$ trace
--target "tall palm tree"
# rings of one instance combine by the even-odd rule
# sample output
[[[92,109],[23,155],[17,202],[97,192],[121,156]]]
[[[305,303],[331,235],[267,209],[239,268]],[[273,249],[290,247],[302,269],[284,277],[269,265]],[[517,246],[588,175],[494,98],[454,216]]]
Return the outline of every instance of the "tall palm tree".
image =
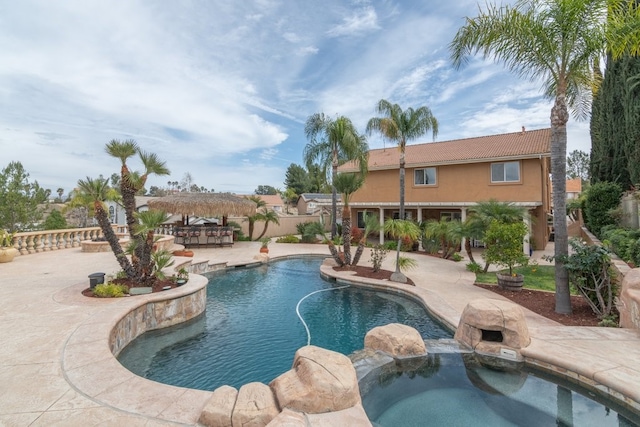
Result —
[[[431,131],[434,138],[438,135],[438,121],[427,106],[422,106],[415,110],[411,108],[404,110],[397,104],[393,104],[382,98],[378,103],[376,110],[383,117],[375,117],[370,119],[366,128],[368,135],[375,131],[380,132],[383,137],[388,140],[397,143],[400,153],[399,165],[400,171],[400,184],[399,219],[405,219],[404,207],[405,191],[405,154],[407,142],[421,137]]]
[[[360,174],[352,173],[338,173],[334,179],[334,185],[336,189],[342,196],[343,201],[342,222],[343,245],[344,251],[344,263],[347,265],[351,265],[351,209],[349,204],[352,194],[358,190],[363,185],[364,180]]]
[[[78,187],[79,191],[75,195],[73,203],[76,205],[81,205],[89,206],[98,222],[106,239],[110,246],[119,264],[128,277],[135,277],[135,271],[120,244],[117,236],[111,225],[104,202],[111,200],[115,200],[118,196],[108,185],[108,181],[102,178],[94,179],[87,177],[86,180],[78,180]]]
[[[500,6],[488,5],[474,18],[466,18],[466,24],[459,29],[450,45],[451,55],[454,66],[458,68],[467,61],[470,55],[481,53],[484,58],[488,57],[505,64],[508,69],[523,77],[536,81],[542,79],[545,96],[555,101],[551,111],[551,166],[553,185],[555,248],[556,312],[567,314],[572,313],[567,272],[561,260],[568,254],[568,237],[565,211],[566,195],[566,152],[567,140],[566,125],[569,119],[569,106],[577,118],[587,118],[593,78],[593,62],[605,49],[605,28],[607,9],[607,0],[519,0],[513,5]]]
[[[315,162],[322,168],[326,170],[331,169],[332,197],[332,214],[331,237],[335,237],[337,229],[336,223],[337,211],[337,191],[334,184],[334,180],[337,174],[338,166],[348,161],[355,161],[360,169],[360,173],[364,176],[367,170],[368,147],[365,137],[359,134],[350,119],[344,116],[340,116],[335,119],[330,118],[323,113],[316,113],[308,118],[305,125],[305,133],[310,142],[304,148],[303,156],[308,170],[312,169]]]

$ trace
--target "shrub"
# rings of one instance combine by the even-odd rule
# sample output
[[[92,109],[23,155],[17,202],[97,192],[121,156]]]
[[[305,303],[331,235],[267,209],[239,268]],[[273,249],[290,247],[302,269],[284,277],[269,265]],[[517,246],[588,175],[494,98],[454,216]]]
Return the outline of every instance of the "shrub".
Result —
[[[615,219],[610,215],[610,211],[616,209],[619,205],[622,194],[622,190],[619,184],[610,182],[599,182],[592,185],[587,191],[585,202],[586,224],[588,229],[597,236],[601,237],[602,228],[606,225],[615,224]]]
[[[129,289],[126,285],[122,285],[114,283],[106,283],[104,284],[100,284],[95,286],[93,290],[94,296],[102,298],[107,298],[122,297],[129,293]]]
[[[414,246],[416,242],[416,241],[408,237],[403,237],[401,240],[401,251],[408,252],[410,252],[414,250]]]
[[[300,241],[300,239],[293,235],[287,235],[281,237],[276,240],[277,243],[299,243]]]
[[[360,228],[356,227],[352,227],[351,230],[351,244],[354,245],[358,245],[363,237],[364,233],[363,232]]]
[[[68,226],[65,217],[61,213],[61,212],[57,210],[53,210],[45,220],[44,223],[44,230],[51,230],[64,229],[68,228]]]
[[[397,241],[393,240],[388,240],[384,242],[383,247],[388,250],[397,250]]]
[[[513,267],[520,265],[527,265],[529,259],[524,255],[522,247],[523,240],[527,232],[527,226],[522,222],[506,223],[493,220],[484,235],[485,240],[493,242],[486,250],[483,255],[486,262],[503,266],[509,269],[509,274],[513,276]]]
[[[439,248],[440,250],[440,246],[439,242],[434,239],[425,237],[423,234],[422,239],[422,245],[424,250],[429,254],[434,255],[438,254]]]
[[[464,258],[458,253],[453,253],[450,258],[452,260],[456,262],[458,262],[462,260]]]
[[[483,271],[483,267],[479,264],[476,262],[471,262],[466,264],[466,269],[471,272],[477,274],[482,272]]]
[[[370,262],[373,264],[373,271],[375,272],[379,271],[384,260],[389,250],[384,247],[385,246],[377,245],[372,249]]]
[[[611,275],[611,260],[609,251],[604,247],[593,245],[587,245],[573,238],[570,242],[573,254],[563,257],[563,263],[569,274],[570,283],[579,293],[585,297],[594,312],[602,320],[610,319],[613,312],[613,305],[617,290]]]

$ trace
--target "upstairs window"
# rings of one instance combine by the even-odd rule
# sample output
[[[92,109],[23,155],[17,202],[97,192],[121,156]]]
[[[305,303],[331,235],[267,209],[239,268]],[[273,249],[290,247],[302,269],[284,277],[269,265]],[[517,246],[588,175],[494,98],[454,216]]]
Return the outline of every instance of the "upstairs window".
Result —
[[[429,168],[419,169],[415,169],[414,174],[414,185],[436,185],[436,167],[431,167]]]
[[[495,183],[496,182],[520,182],[520,162],[516,161],[512,162],[492,163],[491,166],[491,181]]]

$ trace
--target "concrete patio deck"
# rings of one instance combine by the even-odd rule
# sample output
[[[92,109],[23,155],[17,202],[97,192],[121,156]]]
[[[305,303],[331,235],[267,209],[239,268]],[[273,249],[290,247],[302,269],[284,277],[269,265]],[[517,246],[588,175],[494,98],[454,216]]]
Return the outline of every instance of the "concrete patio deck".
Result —
[[[12,263],[0,264],[0,426],[63,426],[124,425],[131,426],[194,425],[207,393],[174,387],[173,401],[193,402],[179,407],[168,404],[152,412],[138,409],[146,405],[159,405],[163,396],[154,396],[156,387],[167,387],[128,374],[108,352],[108,345],[86,347],[99,349],[99,354],[82,354],[102,363],[75,366],[70,376],[68,360],[71,345],[77,353],[84,348],[82,343],[73,341],[81,329],[86,340],[104,340],[104,329],[114,322],[113,316],[134,303],[137,297],[109,300],[89,299],[79,296],[79,291],[88,286],[88,275],[97,271],[112,273],[119,269],[112,253],[83,253],[77,248],[17,257]],[[533,343],[521,352],[526,358],[619,396],[626,395],[628,405],[640,411],[640,332],[635,330],[575,327],[565,327],[525,310]],[[473,285],[474,276],[465,270],[464,263],[456,263],[420,255],[412,255],[420,266],[408,273],[417,285],[413,289],[446,324],[456,326],[468,301],[479,298],[502,298],[497,295]],[[231,248],[195,249],[195,259],[207,259],[212,264],[226,262],[230,265],[252,263],[260,245],[256,242],[238,242]],[[275,258],[301,254],[329,254],[325,245],[279,244],[270,244],[270,257]],[[78,374],[85,370],[84,387],[78,387]],[[393,269],[389,258],[383,267]],[[362,264],[368,263],[369,255],[364,254]],[[115,393],[118,387],[128,391]]]

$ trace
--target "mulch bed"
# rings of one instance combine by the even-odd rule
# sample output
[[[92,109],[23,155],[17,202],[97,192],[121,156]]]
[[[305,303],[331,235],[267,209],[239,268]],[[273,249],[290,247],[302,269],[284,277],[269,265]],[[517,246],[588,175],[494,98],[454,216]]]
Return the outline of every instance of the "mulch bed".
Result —
[[[162,280],[156,279],[153,284],[152,289],[152,293],[160,292],[164,291],[163,287],[169,286],[172,288],[178,287],[175,282],[169,278]],[[124,284],[130,288],[135,287],[140,287],[141,285],[136,282],[132,282],[125,278],[115,279],[112,281],[113,283]],[[88,297],[96,297],[91,289],[88,288],[82,291],[82,295]]]
[[[555,293],[551,292],[524,289],[520,292],[516,292],[504,290],[496,285],[476,284],[476,286],[489,290],[502,296],[540,315],[566,326],[597,326],[599,320],[582,296],[571,296],[572,310],[572,315],[566,315],[555,313]],[[333,267],[337,271],[355,271],[357,276],[382,280],[388,280],[393,272],[386,270],[381,270],[375,273],[371,267],[360,266],[352,267]],[[409,280],[409,284],[414,285],[413,281]]]

